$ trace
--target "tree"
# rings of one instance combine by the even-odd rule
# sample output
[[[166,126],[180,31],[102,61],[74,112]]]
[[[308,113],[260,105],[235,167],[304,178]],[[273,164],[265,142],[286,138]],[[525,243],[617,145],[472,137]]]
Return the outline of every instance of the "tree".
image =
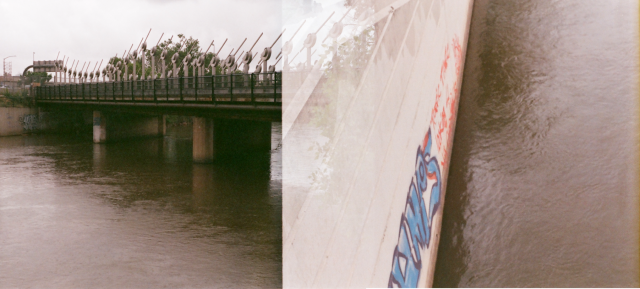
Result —
[[[52,76],[45,72],[37,72],[27,71],[25,74],[20,76],[20,79],[18,83],[20,85],[29,85],[33,83],[37,83],[44,84],[45,82],[49,82],[51,80]]]

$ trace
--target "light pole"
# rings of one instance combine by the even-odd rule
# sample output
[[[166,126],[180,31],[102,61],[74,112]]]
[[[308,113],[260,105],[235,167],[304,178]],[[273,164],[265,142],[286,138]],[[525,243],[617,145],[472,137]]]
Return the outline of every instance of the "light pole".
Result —
[[[5,62],[6,59],[12,57],[16,57],[15,55],[13,56],[9,56],[4,58],[3,61],[3,76],[6,76],[6,72],[5,67],[6,67]]]

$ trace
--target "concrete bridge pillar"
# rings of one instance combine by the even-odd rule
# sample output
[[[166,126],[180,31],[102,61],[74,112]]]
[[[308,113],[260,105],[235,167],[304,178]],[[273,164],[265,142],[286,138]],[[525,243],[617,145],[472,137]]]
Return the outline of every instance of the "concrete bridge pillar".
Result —
[[[106,142],[107,139],[106,124],[107,121],[102,112],[98,111],[93,111],[93,142],[96,143],[102,143]]]
[[[214,160],[214,123],[213,119],[206,118],[200,117],[193,117],[193,162],[210,162]]]

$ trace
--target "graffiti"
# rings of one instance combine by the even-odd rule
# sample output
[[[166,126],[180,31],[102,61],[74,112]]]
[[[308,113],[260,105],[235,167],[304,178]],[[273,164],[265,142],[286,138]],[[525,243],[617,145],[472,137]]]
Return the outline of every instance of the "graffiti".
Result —
[[[456,102],[458,93],[458,77],[460,73],[462,62],[462,48],[457,36],[454,36],[451,42],[445,47],[443,64],[441,66],[439,82],[436,89],[435,99],[435,103],[432,109],[430,123],[434,128],[436,132],[435,138],[436,144],[436,151],[444,156],[440,159],[440,163],[443,169],[449,153],[442,144],[448,145],[451,139],[452,127],[455,117]],[[445,96],[443,101],[440,97]],[[455,68],[453,71],[449,68]]]
[[[39,128],[40,118],[35,114],[28,114],[21,116],[19,120],[22,124],[25,131],[31,131],[36,130]]]
[[[405,208],[400,221],[398,241],[393,254],[392,267],[388,283],[388,287],[417,287],[419,283],[420,273],[423,267],[422,254],[428,250],[431,243],[433,221],[438,211],[441,202],[443,182],[441,173],[446,170],[445,166],[447,159],[455,118],[458,89],[458,82],[462,61],[462,50],[458,39],[455,35],[451,42],[445,46],[444,59],[441,66],[440,77],[435,93],[435,102],[430,115],[429,127],[422,144],[418,146],[415,164],[415,171],[408,189]],[[432,127],[435,132],[432,136]],[[431,145],[435,142],[435,146]]]
[[[389,281],[389,287],[417,287],[420,273],[422,266],[421,251],[429,248],[431,237],[431,230],[434,217],[440,204],[441,188],[441,173],[439,164],[435,156],[431,156],[432,143],[431,130],[429,129],[423,144],[418,147],[415,164],[415,172],[408,190],[406,207],[401,218],[398,244],[395,249],[391,273]],[[427,193],[428,206],[423,196]]]

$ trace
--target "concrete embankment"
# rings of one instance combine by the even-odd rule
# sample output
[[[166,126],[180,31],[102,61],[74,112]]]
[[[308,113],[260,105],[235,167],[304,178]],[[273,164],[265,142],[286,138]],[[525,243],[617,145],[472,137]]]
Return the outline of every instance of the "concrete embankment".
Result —
[[[63,110],[46,111],[40,108],[34,107],[0,107],[0,137],[5,136],[13,136],[28,133],[56,133],[87,134],[91,133],[92,118],[91,117],[91,111]]]
[[[6,136],[19,135],[28,132],[34,131],[37,127],[39,117],[37,108],[21,107],[0,107],[0,136]]]
[[[283,282],[285,288],[429,287],[432,283],[438,246],[446,186],[473,1],[376,0],[349,7],[335,7],[337,15],[345,14],[349,23],[358,23],[358,28],[346,28],[333,46],[338,49],[322,53],[315,65],[299,65],[306,79],[294,82],[295,76],[284,75],[283,91],[292,92],[283,96]],[[329,17],[331,10],[306,21],[313,23],[310,33]],[[294,32],[301,21],[286,27]],[[355,8],[355,14],[349,14],[348,8]],[[328,34],[340,34],[338,29]],[[287,87],[295,82],[298,87]]]

